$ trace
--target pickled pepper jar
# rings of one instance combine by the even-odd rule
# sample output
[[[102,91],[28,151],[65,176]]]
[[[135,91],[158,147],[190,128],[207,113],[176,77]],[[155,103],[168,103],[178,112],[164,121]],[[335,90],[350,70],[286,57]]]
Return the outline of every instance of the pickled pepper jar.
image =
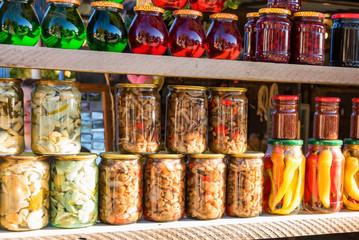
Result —
[[[264,181],[263,210],[271,214],[283,215],[296,214],[302,209],[302,200],[304,192],[305,168],[305,158],[302,152],[303,140],[285,140],[267,139],[268,147],[266,154],[263,159],[265,168]]]
[[[219,154],[196,154],[190,156],[187,165],[186,204],[186,213],[187,217],[197,219],[204,220],[221,218],[225,211],[226,181],[226,165],[224,159],[225,155]]]
[[[160,96],[158,92],[158,85],[152,84],[118,84],[117,105],[117,115],[116,122],[118,135],[117,140],[118,150],[122,152],[131,153],[144,154],[155,153],[159,151],[160,145],[161,121],[160,123],[161,111]]]
[[[45,156],[37,156],[29,152],[14,156],[3,157],[0,166],[0,225],[2,229],[10,231],[24,231],[40,229],[46,227],[49,221],[49,217],[50,199],[49,195],[50,191],[49,187],[50,167]]]
[[[350,134],[350,138],[353,139],[359,139],[359,98],[353,98],[352,101],[352,108],[351,121]]]
[[[122,154],[115,152],[106,152],[100,154],[102,160],[99,169],[99,217],[102,222],[108,224],[124,224],[133,223],[141,219],[142,215],[142,165],[140,161],[140,155],[132,155]]]
[[[177,153],[188,154],[203,153],[207,147],[208,108],[207,88],[198,86],[174,85],[169,85],[169,93],[166,99],[166,126],[165,141],[166,147],[169,151]]]
[[[359,210],[359,192],[358,188],[359,180],[357,177],[359,168],[358,169],[359,163],[359,140],[355,139],[344,139],[344,154],[345,160],[344,177],[344,181],[343,200],[345,207],[350,210]]]
[[[23,92],[20,85],[21,81],[20,79],[6,78],[0,78],[0,134],[1,138],[0,143],[0,156],[19,154],[24,151],[24,117],[23,96]]]
[[[329,140],[333,140],[338,139],[339,125],[339,118],[340,120],[339,111],[339,106],[340,98],[332,97],[315,97],[315,109],[313,129],[313,139]]]
[[[188,0],[152,0],[152,2],[155,6],[160,7],[166,10],[176,10],[181,9],[186,5],[187,1]]]
[[[225,0],[189,0],[190,5],[192,9],[202,12],[209,13],[217,13],[221,11],[224,8]]]
[[[251,12],[246,15],[247,19],[247,22],[244,27],[244,33],[245,31],[244,40],[244,49],[243,60],[246,61],[256,61],[256,35],[257,29],[256,24],[260,16],[261,15],[257,12]]]
[[[147,158],[144,169],[144,217],[149,220],[160,222],[175,221],[181,219],[185,213],[185,184],[186,166],[184,160],[184,155],[180,154],[169,154],[162,153],[150,155]]]
[[[302,0],[268,0],[268,7],[271,8],[282,8],[287,9],[293,12],[297,12],[301,11],[302,5]]]
[[[321,140],[311,139],[308,141],[309,147],[306,157],[306,174],[304,202],[304,210],[314,213],[332,213],[339,212],[343,205],[343,191],[344,169],[344,157],[341,151],[341,147],[343,144],[343,140]]]

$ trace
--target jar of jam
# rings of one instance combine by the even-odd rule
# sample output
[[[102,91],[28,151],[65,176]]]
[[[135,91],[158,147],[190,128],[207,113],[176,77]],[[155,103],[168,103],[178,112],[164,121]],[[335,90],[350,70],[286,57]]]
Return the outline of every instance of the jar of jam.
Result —
[[[224,8],[225,0],[189,0],[190,5],[192,9],[202,12],[211,13],[217,13],[221,11]]]
[[[238,18],[235,14],[221,13],[211,14],[212,23],[208,31],[207,36],[207,41],[206,45],[208,57],[214,59],[228,59],[233,60],[237,59],[241,51],[242,44],[241,37],[240,33],[236,24]]]
[[[338,139],[339,125],[339,118],[340,120],[339,111],[339,106],[340,98],[332,97],[315,97],[315,110],[313,128],[313,139],[329,140],[333,140]]]
[[[180,57],[191,57],[198,58],[202,56],[205,50],[206,36],[201,23],[200,20],[202,13],[198,11],[194,10],[183,9],[174,11],[173,15],[176,17],[170,29],[169,34],[169,47],[171,52],[173,56]]]
[[[44,44],[48,47],[70,49],[80,49],[84,42],[86,37],[85,28],[83,21],[77,7],[81,4],[79,0],[47,0],[50,4],[46,12],[41,24],[41,33]]]
[[[105,51],[116,52],[122,52],[127,45],[127,32],[124,21],[122,17],[120,11],[124,8],[121,4],[113,2],[101,1],[96,1],[91,3],[94,10],[89,20],[86,33],[87,35],[87,42],[91,50]]]
[[[152,0],[152,2],[155,6],[160,7],[166,10],[176,10],[181,9],[186,5],[187,1],[188,0]]]
[[[289,19],[290,11],[285,9],[275,8],[265,8],[259,10],[260,18],[257,22],[256,60],[262,62],[288,63],[290,59],[291,51],[290,41],[291,39],[291,32],[292,24]]]
[[[282,8],[287,9],[293,12],[297,12],[301,11],[302,5],[302,0],[268,0],[268,8]]]
[[[294,14],[294,20],[292,42],[292,62],[298,64],[323,65],[325,57],[325,36],[326,28],[323,22],[324,14],[317,12],[298,12]]]
[[[344,154],[345,160],[344,179],[343,202],[347,209],[352,210],[359,211],[359,188],[358,190],[359,179],[357,178],[359,167],[359,140],[355,139],[344,139]]]
[[[344,169],[344,157],[341,151],[341,147],[343,144],[343,140],[321,140],[311,139],[308,141],[309,147],[306,157],[306,178],[305,185],[304,206],[304,210],[314,213],[332,213],[339,212],[343,205],[343,191]]]
[[[136,14],[130,26],[128,35],[129,45],[131,49],[134,53],[141,54],[147,54],[160,55],[164,54],[167,48],[168,42],[168,34],[166,26],[162,18],[162,14],[164,13],[164,9],[159,7],[149,6],[135,6],[134,10]]]
[[[274,101],[274,107],[272,115],[272,139],[298,139],[298,103],[299,97],[295,95],[294,96],[290,95],[278,95],[273,97]]]
[[[359,98],[353,98],[352,101],[352,110],[351,119],[350,134],[350,138],[353,139],[359,139]]]
[[[251,12],[246,15],[247,19],[247,22],[244,27],[244,49],[243,60],[246,61],[256,61],[256,35],[257,29],[256,25],[260,15],[258,12]]]

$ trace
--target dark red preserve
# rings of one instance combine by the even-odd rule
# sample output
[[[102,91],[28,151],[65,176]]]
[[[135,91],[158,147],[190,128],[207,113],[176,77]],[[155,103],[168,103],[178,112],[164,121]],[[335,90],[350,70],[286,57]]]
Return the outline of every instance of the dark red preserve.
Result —
[[[187,1],[188,0],[152,0],[152,2],[155,6],[160,7],[167,10],[176,10],[180,9],[184,7]]]
[[[198,11],[203,12],[216,13],[220,12],[223,8],[225,3],[225,0],[189,0],[191,8]]]
[[[332,97],[315,97],[315,108],[313,132],[313,138],[321,140],[334,140],[338,139],[339,125],[339,108],[340,98]]]
[[[302,0],[268,0],[268,7],[271,8],[283,8],[289,10],[293,12],[297,12],[301,11],[302,5]]]
[[[350,134],[350,138],[353,139],[359,139],[359,98],[353,98],[352,101],[352,110],[351,121]]]
[[[258,12],[251,12],[253,13],[249,13],[245,16],[247,17],[247,22],[244,27],[244,33],[245,31],[244,40],[244,53],[243,57],[244,61],[255,61],[256,59],[256,35],[257,29],[256,25],[260,15]]]

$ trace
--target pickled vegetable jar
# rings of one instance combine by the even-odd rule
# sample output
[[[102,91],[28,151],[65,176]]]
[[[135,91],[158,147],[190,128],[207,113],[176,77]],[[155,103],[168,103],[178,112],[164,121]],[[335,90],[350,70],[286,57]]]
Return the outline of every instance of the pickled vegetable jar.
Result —
[[[247,121],[248,101],[245,94],[248,89],[242,88],[236,88],[216,87],[211,89],[211,96],[209,110],[209,147],[212,152],[224,154],[237,154],[245,152],[247,147]]]
[[[94,10],[90,18],[89,22],[87,26],[87,42],[91,50],[107,51],[116,52],[122,52],[127,45],[127,32],[124,21],[122,17],[120,11],[124,8],[121,4],[113,2],[101,1],[97,1],[92,3]]]
[[[295,95],[278,95],[273,97],[274,101],[274,107],[272,115],[272,139],[298,139],[298,103],[299,97]]]
[[[164,13],[164,9],[159,7],[149,6],[136,6],[133,10],[137,13],[130,26],[128,35],[129,45],[131,49],[134,53],[141,54],[146,54],[161,55],[165,53],[169,41],[167,29],[165,24],[162,18],[162,14]]]
[[[304,192],[305,168],[305,158],[302,152],[303,140],[284,140],[268,139],[268,148],[266,154],[263,159],[265,168],[264,179],[264,186],[263,209],[266,213],[281,215],[297,214],[302,209],[302,200]]]
[[[267,62],[288,63],[290,59],[291,51],[291,32],[292,24],[289,19],[290,11],[288,10],[277,8],[265,8],[259,10],[260,18],[257,22],[256,51],[256,60],[262,62]]]
[[[97,157],[97,154],[87,153],[82,153],[75,155],[59,156],[54,158],[54,161],[51,167],[51,189],[50,193],[51,197],[51,211],[50,213],[52,226],[60,228],[77,228],[90,226],[95,224],[98,214],[98,185],[99,171],[95,161]]]
[[[247,22],[244,27],[244,49],[243,60],[246,61],[256,61],[256,39],[257,29],[256,24],[260,16],[261,15],[257,12],[251,12],[246,15],[247,19]]]
[[[241,50],[242,44],[241,37],[240,33],[236,24],[238,18],[235,14],[221,13],[211,14],[212,23],[208,31],[207,38],[207,45],[206,43],[207,53],[208,57],[214,59],[227,59],[234,60],[238,58]]]
[[[211,13],[217,13],[221,11],[224,8],[225,0],[189,0],[190,5],[192,9],[202,12]]]
[[[306,157],[306,183],[304,199],[304,210],[314,213],[332,213],[339,212],[343,205],[343,191],[344,169],[344,157],[341,151],[341,147],[343,144],[343,140],[321,140],[311,139],[308,141],[309,147]]]
[[[155,6],[160,7],[167,10],[177,10],[182,8],[186,5],[187,1],[188,0],[152,0],[152,2]]]
[[[169,93],[166,99],[166,131],[165,138],[166,148],[172,152],[186,154],[203,153],[207,147],[208,108],[207,88],[198,86],[172,85],[169,88]]]
[[[39,21],[32,6],[32,0],[4,0],[0,6],[0,44],[8,44],[30,46],[34,46],[38,41],[40,37],[40,26]]]
[[[160,96],[158,92],[158,86],[154,84],[118,84],[117,107],[118,149],[122,152],[144,154],[154,153],[159,151],[160,145],[161,121],[160,123],[161,112]]]
[[[196,154],[190,156],[187,165],[186,204],[186,211],[187,217],[197,219],[202,219],[204,220],[221,218],[225,211],[226,179],[226,165],[224,159],[225,156],[220,154]]]
[[[355,139],[344,139],[344,155],[345,159],[344,178],[344,184],[343,201],[346,208],[350,210],[359,210],[359,192],[358,185],[359,181],[358,177],[359,171],[358,173],[359,167],[359,140]]]
[[[298,64],[324,65],[325,56],[325,37],[326,27],[323,22],[324,14],[317,12],[298,12],[294,14],[295,21],[293,26],[292,47],[292,62]]]
[[[24,125],[23,102],[23,92],[20,86],[21,80],[19,79],[4,78],[0,78],[0,145],[0,156],[8,155],[21,154],[24,150]]]
[[[101,222],[109,224],[122,224],[133,223],[141,219],[142,215],[142,165],[140,161],[140,155],[128,155],[115,152],[106,152],[100,154],[102,160],[99,169],[99,217]]]
[[[77,8],[80,4],[80,0],[46,0],[51,3],[46,12],[41,24],[41,33],[44,44],[48,47],[56,48],[73,49],[80,49],[84,42],[86,37],[85,28],[83,21]]]
[[[173,56],[180,57],[193,57],[198,58],[202,56],[205,50],[206,36],[201,23],[200,20],[202,13],[194,10],[183,9],[174,11],[173,15],[176,17],[170,29],[169,34],[169,47],[171,52]]]
[[[333,140],[338,139],[339,125],[339,118],[340,120],[339,111],[339,106],[340,98],[332,97],[315,97],[315,109],[313,129],[313,138],[316,139],[329,140]]]
[[[268,0],[268,7],[271,8],[282,8],[287,9],[293,12],[297,12],[301,11],[302,5],[302,0]]]
[[[185,182],[186,166],[184,160],[184,155],[178,154],[160,154],[149,155],[146,161],[144,169],[144,217],[149,220],[161,222],[174,221],[178,220],[184,216],[185,212]]]
[[[32,121],[31,128],[32,132],[31,136],[32,150],[35,154],[48,155],[55,155],[76,154],[80,152],[81,146],[81,95],[78,89],[78,83],[73,81],[39,80],[37,80],[31,96],[32,98],[32,115],[31,113]]]
[[[227,187],[227,197],[226,204],[227,214],[231,216],[242,217],[254,217],[258,216],[262,213],[263,195],[263,183],[264,165],[262,159],[265,154],[258,152],[246,152],[244,153],[231,155],[228,164]]]
[[[351,121],[350,134],[350,138],[353,139],[359,139],[359,98],[353,98],[352,101],[352,108]]]

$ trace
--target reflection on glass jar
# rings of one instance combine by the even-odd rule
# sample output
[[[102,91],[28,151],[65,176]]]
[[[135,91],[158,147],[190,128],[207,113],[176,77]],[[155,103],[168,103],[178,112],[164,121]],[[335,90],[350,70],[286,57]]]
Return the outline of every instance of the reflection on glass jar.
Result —
[[[251,12],[253,13],[249,13],[246,15],[248,22],[245,24],[244,29],[245,34],[244,39],[244,51],[243,60],[246,61],[256,61],[256,41],[257,29],[256,24],[260,16],[261,15],[257,12]]]
[[[358,187],[359,181],[358,177],[359,163],[359,140],[355,139],[344,139],[344,155],[345,159],[344,180],[343,201],[346,208],[350,210],[359,210],[359,191]]]
[[[340,117],[339,112],[339,104],[341,100],[340,98],[332,97],[315,97],[315,110],[313,124],[313,138],[316,139],[329,140],[333,140],[338,139],[339,129],[339,121]]]
[[[152,2],[155,6],[160,7],[166,10],[177,10],[183,8],[187,2],[187,0],[152,0]]]
[[[223,8],[225,3],[225,0],[189,0],[190,5],[192,9],[196,10],[201,12],[216,13],[220,12]]]
[[[297,12],[301,11],[302,5],[302,0],[268,0],[268,7],[271,8],[282,8],[287,9],[293,12]]]

